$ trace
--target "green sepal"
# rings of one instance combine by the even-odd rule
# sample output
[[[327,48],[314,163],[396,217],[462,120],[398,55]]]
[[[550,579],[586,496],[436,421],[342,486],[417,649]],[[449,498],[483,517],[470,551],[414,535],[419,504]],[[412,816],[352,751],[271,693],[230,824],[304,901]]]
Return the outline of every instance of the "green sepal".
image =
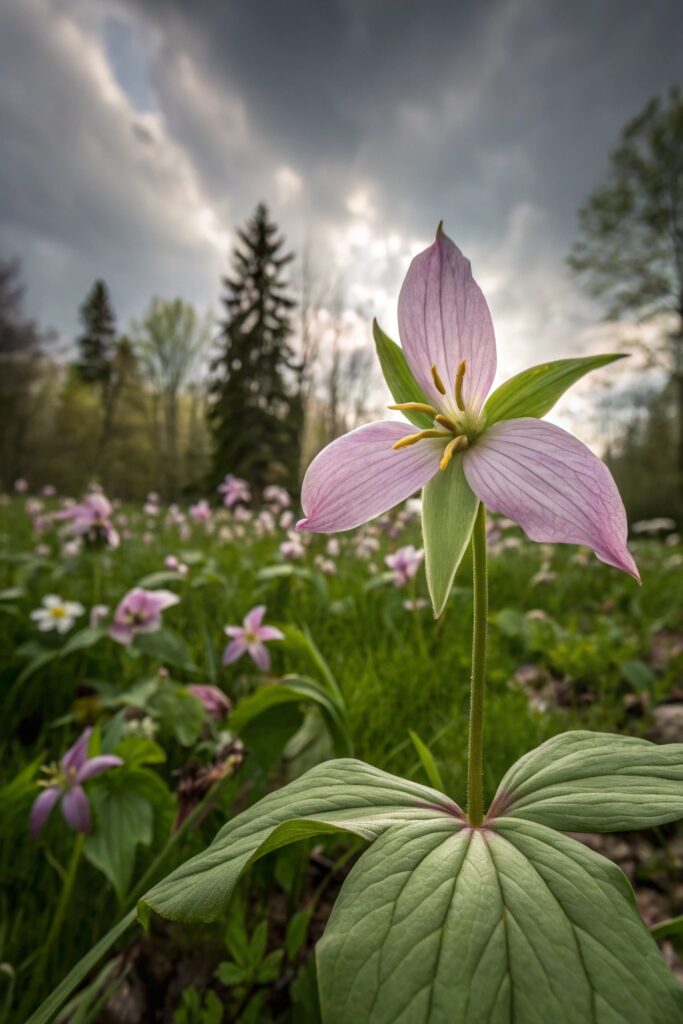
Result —
[[[373,335],[382,371],[389,389],[396,403],[417,402],[431,404],[414,377],[409,368],[401,347],[387,336],[378,325],[377,321],[373,320]],[[412,410],[404,410],[401,414],[416,426],[425,429],[433,426],[433,421],[427,414]]]
[[[566,390],[587,373],[626,357],[622,354],[610,354],[553,361],[526,369],[503,383],[490,395],[484,407],[487,426],[502,420],[530,417],[540,418],[546,415]]]
[[[435,616],[440,616],[447,602],[455,574],[470,541],[479,503],[464,475],[462,455],[456,455],[446,469],[437,473],[425,486],[422,493],[422,525],[425,553],[426,578]]]

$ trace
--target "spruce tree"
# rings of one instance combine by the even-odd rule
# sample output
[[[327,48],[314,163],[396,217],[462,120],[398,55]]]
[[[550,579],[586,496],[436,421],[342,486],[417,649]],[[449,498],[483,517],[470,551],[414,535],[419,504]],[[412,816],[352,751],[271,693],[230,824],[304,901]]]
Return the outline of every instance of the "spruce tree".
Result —
[[[86,382],[105,386],[109,378],[116,346],[116,333],[115,316],[106,284],[101,280],[96,280],[80,311],[80,315],[84,330],[77,340],[79,356],[76,366],[80,377]]]
[[[244,477],[257,489],[274,482],[293,489],[297,484],[302,413],[296,374],[297,367],[290,341],[292,333],[291,312],[295,305],[288,293],[283,271],[294,255],[283,251],[284,243],[264,204],[260,204],[244,229],[238,232],[239,241],[233,253],[233,273],[223,280],[225,317],[221,325],[220,352],[212,366],[213,376],[210,392],[209,420],[214,442],[212,482],[217,483],[228,472]]]

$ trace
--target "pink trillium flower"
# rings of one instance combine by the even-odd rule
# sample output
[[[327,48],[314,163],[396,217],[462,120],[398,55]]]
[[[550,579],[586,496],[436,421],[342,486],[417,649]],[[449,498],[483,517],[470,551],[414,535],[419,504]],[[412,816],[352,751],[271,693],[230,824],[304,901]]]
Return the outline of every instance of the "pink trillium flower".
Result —
[[[205,684],[193,684],[188,686],[188,690],[201,702],[205,709],[211,717],[218,721],[222,720],[228,713],[231,709],[231,703],[227,696],[216,686]]]
[[[211,509],[206,499],[203,499],[189,507],[189,516],[196,522],[207,522],[211,520],[212,514]]]
[[[167,608],[179,603],[178,595],[166,590],[146,590],[142,588],[133,588],[121,601],[115,611],[109,634],[115,641],[125,645],[130,644],[137,634],[156,632],[161,626],[161,612]]]
[[[264,488],[263,495],[264,500],[281,509],[285,509],[289,507],[291,503],[290,495],[286,489],[277,485],[269,485]]]
[[[89,624],[91,629],[96,629],[100,627],[109,612],[108,606],[103,604],[95,604],[91,609],[89,617]]]
[[[250,610],[244,618],[242,627],[234,626],[226,627],[225,632],[231,639],[223,654],[223,665],[231,664],[247,653],[260,670],[265,671],[269,670],[271,662],[269,653],[265,646],[265,642],[284,639],[284,634],[277,628],[262,624],[266,609],[265,605],[259,605]]]
[[[385,564],[394,572],[394,583],[397,588],[403,586],[415,576],[424,558],[424,551],[416,549],[413,545],[407,545],[398,549],[392,554],[385,557]]]
[[[110,547],[115,548],[119,546],[119,535],[112,523],[111,518],[113,509],[111,504],[105,496],[99,493],[89,493],[80,504],[74,504],[53,515],[54,520],[71,520],[70,533],[75,536],[85,536],[92,541],[104,540]]]
[[[311,462],[303,482],[301,500],[304,513],[296,528],[323,533],[350,530],[390,509],[460,462],[468,486],[480,503],[516,522],[533,541],[570,543],[589,546],[601,560],[640,579],[635,563],[627,547],[627,522],[623,504],[609,470],[583,443],[559,427],[533,417],[501,419],[487,427],[484,403],[495,377],[497,356],[493,326],[486,300],[471,274],[470,263],[439,227],[434,243],[412,260],[398,298],[398,319],[403,357],[427,400],[390,407],[424,414],[432,420],[432,427],[416,433],[413,424],[382,420],[362,426],[333,441]]]
[[[223,482],[219,485],[217,489],[223,496],[223,502],[225,506],[229,508],[239,503],[249,503],[251,499],[251,493],[247,481],[228,472]]]
[[[55,765],[43,769],[47,774],[48,779],[40,785],[45,787],[33,804],[30,814],[30,836],[35,840],[57,802],[61,801],[62,814],[69,827],[75,831],[88,834],[91,830],[91,820],[89,804],[82,783],[112,768],[124,764],[123,759],[114,755],[104,755],[88,758],[87,751],[92,731],[89,726],[70,749],[62,757],[59,766]]]
[[[175,555],[168,555],[165,559],[164,563],[166,570],[174,571],[183,576],[187,575],[189,570],[187,565],[179,560]]]

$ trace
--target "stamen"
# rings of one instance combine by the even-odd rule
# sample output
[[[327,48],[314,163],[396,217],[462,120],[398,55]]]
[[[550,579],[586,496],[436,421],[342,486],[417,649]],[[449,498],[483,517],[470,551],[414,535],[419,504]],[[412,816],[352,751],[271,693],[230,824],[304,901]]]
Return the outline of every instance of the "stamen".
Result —
[[[461,411],[465,411],[465,406],[462,393],[463,381],[466,370],[466,360],[462,360],[457,369],[455,384],[455,400],[458,407]]]
[[[439,467],[441,471],[445,470],[448,466],[454,454],[465,449],[469,446],[468,437],[461,435],[452,439],[447,445],[440,463]]]
[[[447,436],[443,431],[434,429],[427,429],[415,434],[404,437],[392,445],[392,449],[397,450],[414,444],[425,438],[443,438]]]
[[[432,375],[434,383],[437,389],[442,395],[446,395],[446,389],[436,367],[436,365],[432,365],[431,370]]]
[[[453,420],[446,416],[442,414],[437,414],[434,418],[436,422],[447,428],[450,431],[455,434],[457,434],[459,428]]]
[[[423,412],[432,417],[435,417],[437,412],[432,406],[421,402],[407,402],[388,406],[387,408],[391,410],[403,411],[404,410],[411,410]]]

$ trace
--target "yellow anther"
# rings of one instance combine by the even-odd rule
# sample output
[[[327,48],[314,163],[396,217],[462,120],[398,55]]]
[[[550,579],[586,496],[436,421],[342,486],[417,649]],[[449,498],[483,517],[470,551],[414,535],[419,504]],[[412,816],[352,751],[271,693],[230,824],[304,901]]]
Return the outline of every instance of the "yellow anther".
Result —
[[[396,410],[400,411],[407,410],[423,412],[432,417],[436,417],[437,410],[430,405],[420,402],[407,402],[388,406],[387,408],[391,410]]]
[[[442,414],[437,414],[434,418],[436,422],[445,427],[450,431],[455,434],[457,434],[459,428],[453,420],[446,416]]]
[[[425,438],[443,438],[446,436],[443,431],[434,429],[427,429],[415,434],[404,437],[392,445],[392,449],[397,450],[414,444]]]
[[[439,467],[441,471],[445,470],[448,466],[454,454],[465,449],[469,446],[469,442],[466,436],[461,435],[452,439],[447,445],[440,463]]]
[[[436,365],[432,365],[431,370],[432,375],[434,383],[437,389],[442,395],[446,395],[446,389],[436,367]]]
[[[463,381],[466,370],[466,361],[462,360],[459,365],[457,370],[455,384],[455,400],[458,407],[461,411],[465,411],[465,405],[462,393]]]

